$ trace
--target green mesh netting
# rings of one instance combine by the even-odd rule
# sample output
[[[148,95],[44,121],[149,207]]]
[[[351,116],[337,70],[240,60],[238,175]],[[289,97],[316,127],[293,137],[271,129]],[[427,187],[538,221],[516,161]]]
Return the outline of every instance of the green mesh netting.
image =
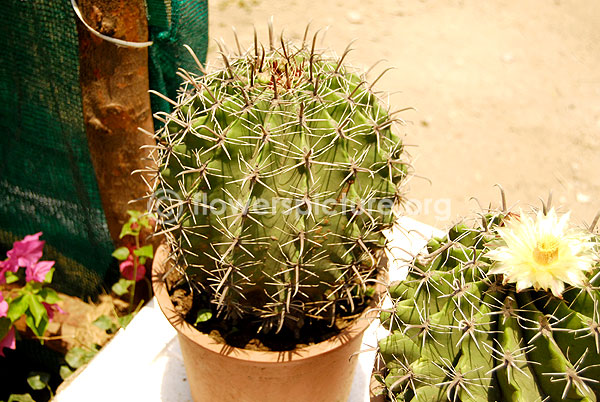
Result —
[[[94,171],[89,154],[83,118],[79,73],[78,40],[74,14],[69,0],[7,0],[0,15],[0,38],[3,44],[0,61],[0,217],[0,259],[4,259],[13,242],[27,235],[41,231],[46,242],[44,259],[56,260],[56,270],[53,283],[57,290],[82,297],[93,296],[119,275],[111,255],[113,248],[102,208]],[[178,81],[174,73],[179,65],[190,68],[190,60],[182,46],[185,42],[194,48],[201,60],[205,60],[208,28],[206,0],[148,0],[151,39],[156,43],[150,50],[151,88],[173,96]],[[165,105],[153,103],[153,111],[166,110]]]
[[[39,231],[45,232],[42,239],[46,240],[45,259],[57,260],[54,283],[57,289],[75,294],[88,295],[97,292],[108,270],[112,245],[102,209],[94,172],[89,155],[83,121],[78,66],[78,41],[75,23],[69,1],[38,0],[25,2],[13,0],[3,3],[3,11],[0,15],[0,34],[3,44],[3,53],[0,59],[0,197],[0,238],[3,248],[10,248],[13,241]]]
[[[175,100],[180,81],[175,71],[180,67],[190,71],[198,72],[195,62],[183,45],[187,44],[192,48],[201,62],[205,62],[208,44],[208,7],[207,0],[172,0],[168,2],[161,0],[147,0],[150,38],[155,44],[149,48],[149,65],[150,87]],[[158,97],[151,97],[152,111],[170,111],[170,104]]]

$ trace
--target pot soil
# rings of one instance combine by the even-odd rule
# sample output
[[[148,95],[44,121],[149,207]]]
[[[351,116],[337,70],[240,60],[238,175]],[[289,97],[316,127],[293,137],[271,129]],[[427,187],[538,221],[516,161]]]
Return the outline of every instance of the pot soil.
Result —
[[[192,395],[195,402],[284,402],[346,402],[350,391],[357,360],[353,355],[359,351],[363,334],[374,317],[366,318],[366,311],[350,325],[334,336],[322,342],[288,351],[262,351],[237,348],[218,341],[214,338],[197,330],[183,318],[173,305],[163,278],[165,272],[170,269],[167,246],[162,245],[156,252],[153,264],[152,280],[155,296],[162,311],[173,326],[177,330]]]

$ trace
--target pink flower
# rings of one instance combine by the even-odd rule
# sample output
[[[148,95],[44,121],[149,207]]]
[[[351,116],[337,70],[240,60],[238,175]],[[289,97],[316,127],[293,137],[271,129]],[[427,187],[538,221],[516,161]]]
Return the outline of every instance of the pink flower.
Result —
[[[36,263],[41,258],[43,253],[44,241],[40,241],[39,238],[42,234],[42,231],[35,234],[26,236],[23,240],[14,242],[12,249],[7,252],[8,259],[0,263],[2,267],[2,274],[6,271],[16,272],[21,267],[26,267]]]
[[[50,304],[43,302],[42,302],[47,312],[49,320],[50,322],[54,317],[55,313],[66,314],[66,312],[57,304]]]
[[[121,262],[119,267],[122,275],[125,279],[133,280],[134,272],[134,267],[133,258],[131,254],[125,261]],[[146,271],[145,266],[138,263],[137,266],[137,270],[135,280],[136,282],[142,279],[145,275]]]
[[[16,344],[15,331],[13,326],[2,340],[0,340],[0,356],[4,357],[3,349],[6,348],[10,349],[14,349],[16,348]]]
[[[45,280],[46,276],[54,264],[54,261],[39,261],[39,262],[26,266],[26,281],[29,282],[34,281],[38,282],[42,282]]]
[[[5,301],[3,295],[0,291],[0,318],[2,317],[6,317],[8,312],[9,306],[6,300]]]

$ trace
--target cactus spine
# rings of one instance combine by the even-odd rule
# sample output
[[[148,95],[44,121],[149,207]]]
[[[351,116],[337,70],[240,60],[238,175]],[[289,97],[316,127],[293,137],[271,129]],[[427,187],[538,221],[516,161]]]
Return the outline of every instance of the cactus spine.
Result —
[[[338,59],[315,50],[316,37],[297,46],[282,39],[276,45],[271,30],[270,43],[266,50],[256,39],[250,51],[233,56],[223,56],[223,67],[200,76],[180,70],[183,83],[171,114],[156,116],[165,124],[154,134],[158,144],[153,152],[158,168],[153,189],[153,209],[162,218],[160,222],[177,265],[197,293],[209,300],[215,313],[223,319],[250,319],[261,323],[261,332],[278,331],[283,325],[299,329],[307,319],[334,321],[340,310],[349,312],[366,296],[368,282],[373,280],[384,241],[382,231],[392,225],[394,208],[400,201],[400,186],[407,173],[402,143],[392,130],[398,120],[381,103],[366,78],[344,64],[349,48]]]
[[[514,284],[503,281],[502,277],[488,272],[493,265],[486,252],[499,240],[498,231],[510,217],[503,211],[493,211],[483,216],[478,228],[470,228],[462,224],[454,226],[445,237],[430,239],[426,252],[416,257],[405,281],[390,286],[390,293],[395,305],[393,311],[382,313],[382,320],[393,332],[379,342],[379,351],[386,365],[385,385],[391,401],[596,401],[600,396],[600,268],[597,262],[592,266],[583,287],[568,287],[560,298],[548,291],[528,289],[517,292]],[[596,237],[590,244],[594,244],[597,259],[599,241]]]

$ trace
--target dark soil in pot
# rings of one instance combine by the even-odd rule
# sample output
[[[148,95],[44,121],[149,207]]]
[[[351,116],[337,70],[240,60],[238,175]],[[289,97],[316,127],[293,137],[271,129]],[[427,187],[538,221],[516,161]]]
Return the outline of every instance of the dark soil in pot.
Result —
[[[258,332],[262,322],[238,319],[225,319],[219,316],[214,305],[196,292],[192,292],[189,283],[174,269],[166,280],[167,289],[174,306],[187,322],[201,332],[209,335],[217,341],[239,348],[251,350],[274,351],[287,351],[321,342],[337,334],[349,325],[366,309],[374,305],[376,290],[376,285],[369,285],[366,293],[370,296],[355,304],[353,311],[348,303],[338,305],[338,313],[334,322],[308,318],[297,333],[284,326],[278,331],[273,330],[267,333]],[[198,320],[199,315],[203,318],[212,317],[205,320]]]

